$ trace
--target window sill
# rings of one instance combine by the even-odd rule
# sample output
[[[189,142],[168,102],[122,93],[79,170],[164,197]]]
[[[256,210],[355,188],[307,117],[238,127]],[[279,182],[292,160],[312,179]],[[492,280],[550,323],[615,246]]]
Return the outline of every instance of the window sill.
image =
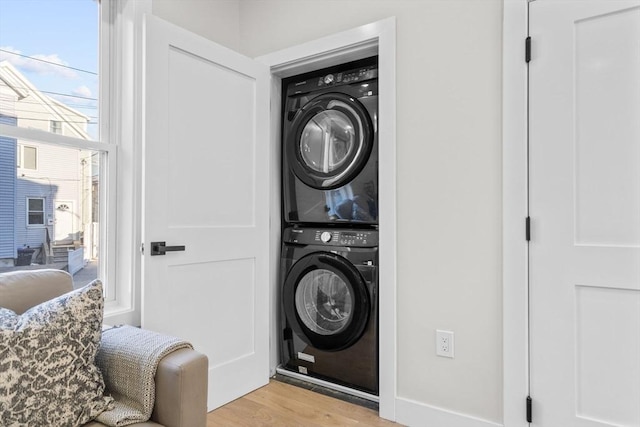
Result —
[[[140,318],[139,314],[136,310],[129,306],[122,305],[115,301],[105,303],[103,322],[107,324],[114,325],[122,324],[139,325],[140,323]]]

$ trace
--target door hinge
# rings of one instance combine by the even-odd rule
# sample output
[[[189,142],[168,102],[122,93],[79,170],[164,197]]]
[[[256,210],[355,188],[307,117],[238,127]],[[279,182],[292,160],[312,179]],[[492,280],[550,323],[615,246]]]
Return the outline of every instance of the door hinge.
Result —
[[[529,396],[527,396],[526,401],[526,421],[529,423],[533,422],[532,421],[532,398]]]
[[[530,241],[531,239],[531,221],[530,217],[526,217],[525,222],[525,235],[526,241]]]
[[[525,59],[526,63],[529,63],[531,60],[531,38],[529,35],[525,40]]]

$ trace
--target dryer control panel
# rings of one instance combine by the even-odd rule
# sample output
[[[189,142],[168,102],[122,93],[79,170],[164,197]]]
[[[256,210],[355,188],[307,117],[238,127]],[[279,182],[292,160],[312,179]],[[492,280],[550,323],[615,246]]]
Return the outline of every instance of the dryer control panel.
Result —
[[[319,77],[316,82],[315,86],[320,87],[351,83],[356,82],[374,79],[378,76],[376,66],[370,66],[345,72],[341,72],[333,74],[332,73]]]
[[[336,86],[375,79],[378,75],[377,68],[374,66],[370,66],[359,69],[343,72],[331,73],[314,78],[311,78],[291,84],[288,91],[288,96],[295,94],[305,93],[315,89],[327,87]]]
[[[331,67],[297,76],[291,78],[285,82],[286,86],[286,96],[291,96],[343,85],[350,85],[356,83],[363,83],[372,80],[377,79],[378,73],[377,58],[373,57],[335,67]]]
[[[293,243],[306,245],[346,246],[351,247],[374,247],[378,246],[378,231],[376,230],[315,228],[303,228],[293,227],[284,230],[283,239],[283,243]]]

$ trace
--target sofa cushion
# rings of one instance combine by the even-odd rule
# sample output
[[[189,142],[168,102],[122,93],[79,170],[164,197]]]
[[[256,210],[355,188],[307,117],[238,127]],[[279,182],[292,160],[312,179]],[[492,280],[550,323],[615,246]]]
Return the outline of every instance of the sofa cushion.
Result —
[[[50,269],[43,269],[41,270],[24,270],[9,272],[0,274],[0,307],[7,308],[20,315],[30,308],[56,297],[73,290],[73,280],[71,275],[65,271]]]
[[[104,382],[101,374],[94,361],[100,341],[103,316],[103,290],[101,281],[97,280],[82,288],[65,294],[34,307],[19,316],[7,308],[0,308],[0,425],[37,426],[75,426],[88,422],[110,406],[112,399],[104,396]]]

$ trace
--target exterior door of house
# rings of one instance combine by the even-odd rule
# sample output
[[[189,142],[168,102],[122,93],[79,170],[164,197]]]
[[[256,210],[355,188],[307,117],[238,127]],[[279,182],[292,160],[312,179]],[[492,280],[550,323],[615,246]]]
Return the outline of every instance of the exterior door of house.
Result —
[[[62,243],[66,242],[71,243],[74,239],[74,203],[71,201],[54,201],[54,240],[58,243]]]
[[[561,1],[539,0],[529,3],[532,52],[530,65],[530,208],[531,226],[530,259],[530,390],[533,401],[532,425],[545,426],[640,426],[640,1]]]
[[[146,25],[144,176],[144,237],[142,323],[143,327],[187,339],[209,358],[209,410],[218,407],[267,383],[269,374],[268,218],[269,212],[268,188],[269,86],[270,76],[268,67],[153,16],[147,16]]]

